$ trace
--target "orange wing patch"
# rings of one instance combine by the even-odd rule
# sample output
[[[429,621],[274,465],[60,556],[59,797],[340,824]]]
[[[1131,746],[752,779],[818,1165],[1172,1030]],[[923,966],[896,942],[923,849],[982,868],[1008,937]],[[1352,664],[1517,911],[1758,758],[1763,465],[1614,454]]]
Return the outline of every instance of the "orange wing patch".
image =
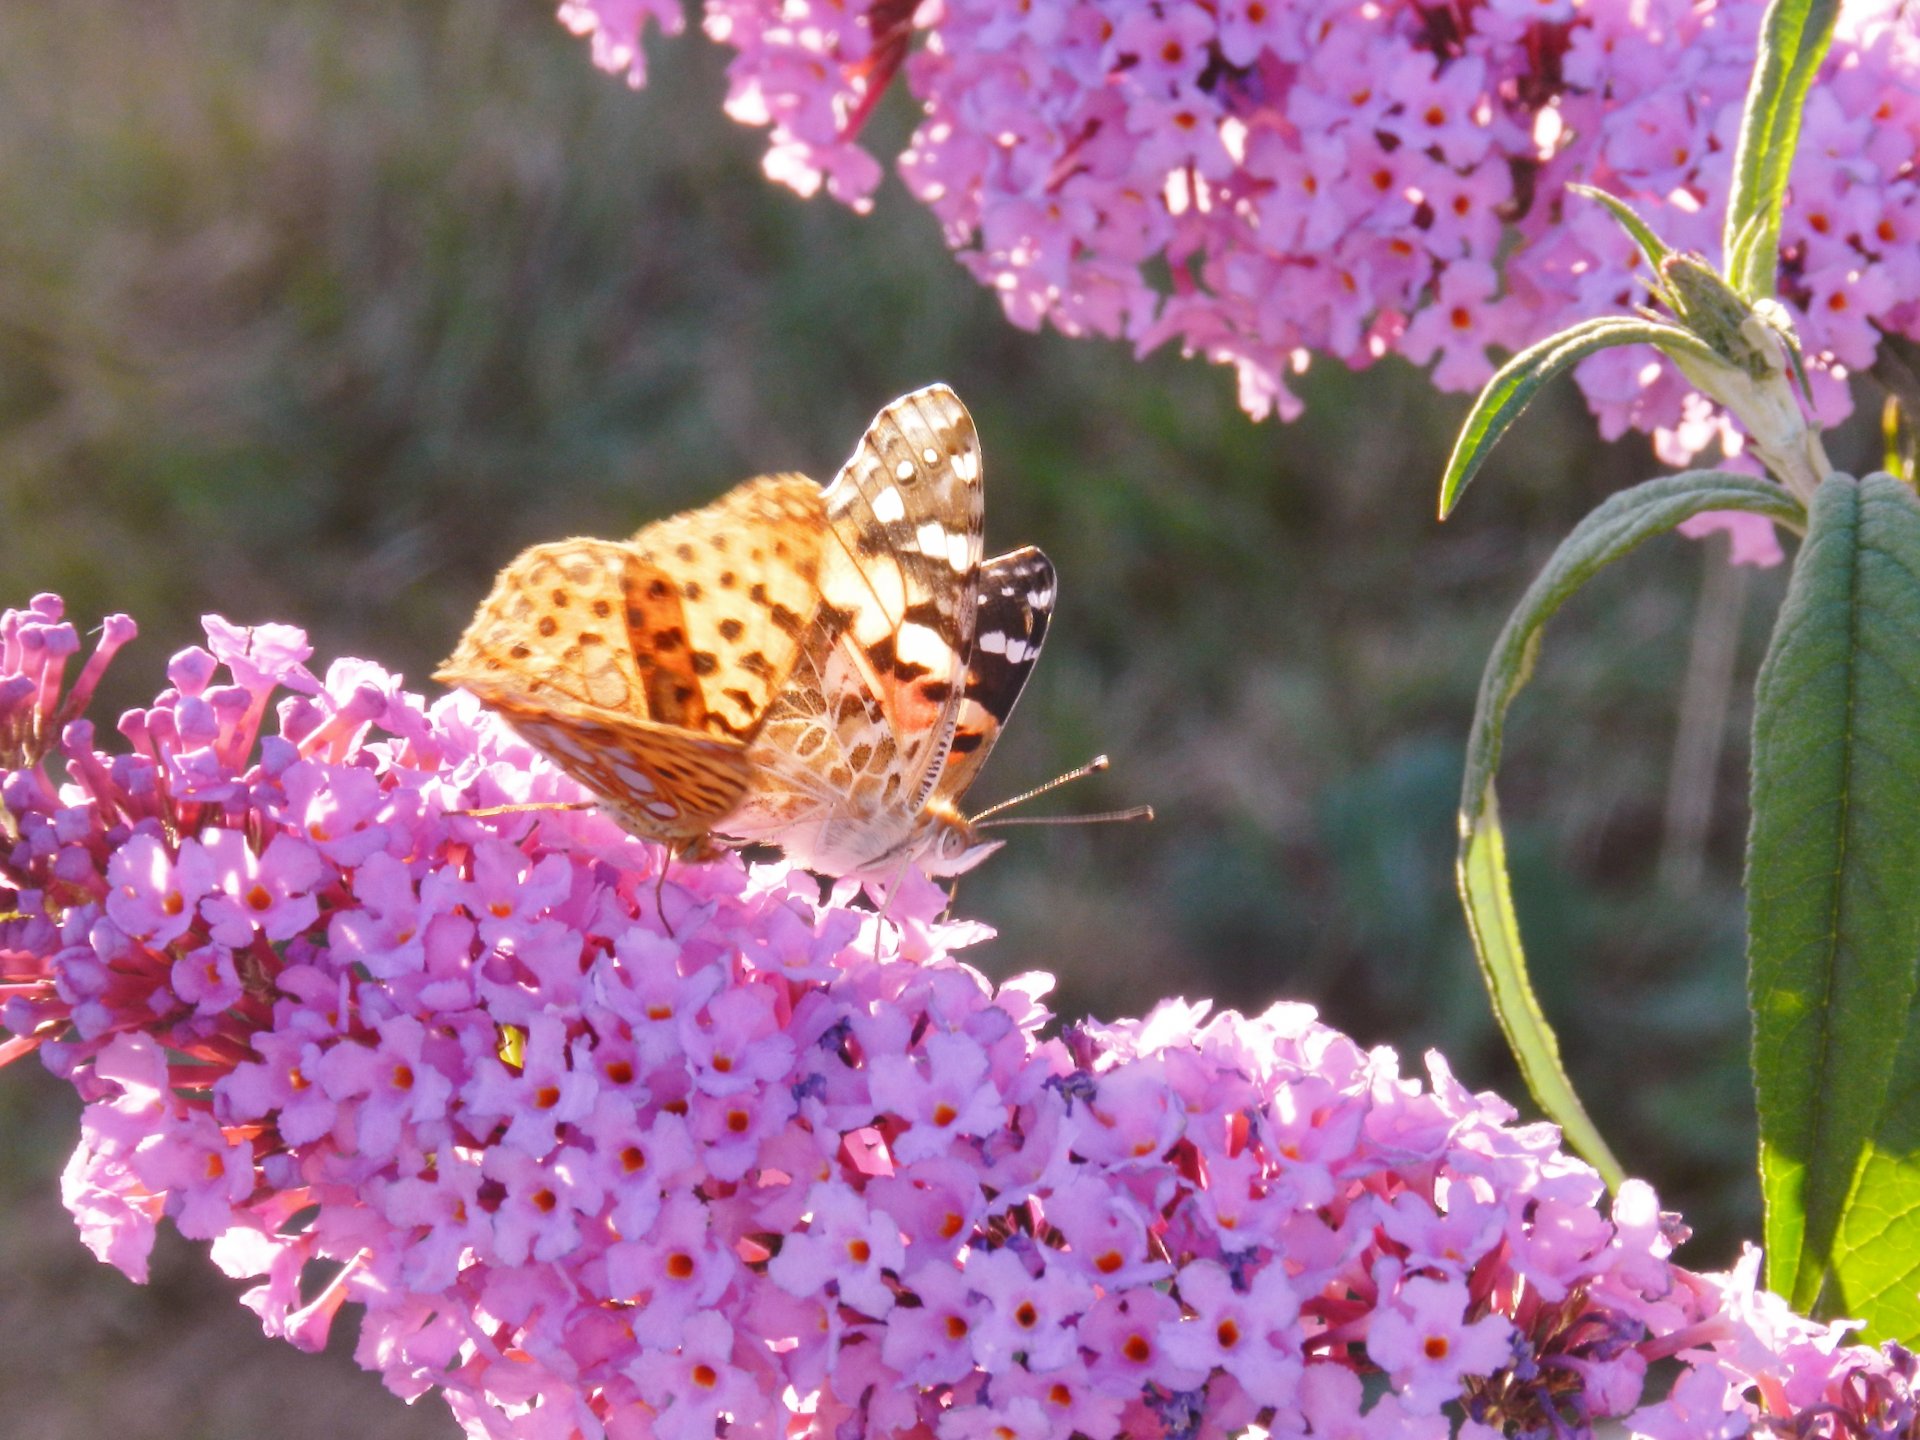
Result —
[[[711,505],[649,525],[628,542],[579,539],[532,547],[505,568],[437,680],[467,688],[594,795],[625,829],[684,849],[696,847],[744,794],[752,768],[747,749],[799,653],[800,641],[818,606],[819,551],[826,528],[823,492],[803,475],[776,475],[745,482]]]

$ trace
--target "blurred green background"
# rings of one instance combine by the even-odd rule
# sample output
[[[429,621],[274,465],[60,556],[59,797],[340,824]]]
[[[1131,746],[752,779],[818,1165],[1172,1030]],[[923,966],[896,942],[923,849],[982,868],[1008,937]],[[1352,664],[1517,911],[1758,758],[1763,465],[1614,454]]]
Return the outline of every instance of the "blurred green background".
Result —
[[[500,566],[525,544],[576,533],[618,535],[762,470],[830,475],[881,403],[934,378],[952,382],[978,419],[991,478],[990,546],[1043,545],[1064,577],[1047,656],[973,800],[983,804],[1106,750],[1114,771],[1044,803],[1057,811],[1152,802],[1155,825],[1025,832],[964,886],[960,907],[1001,932],[975,959],[995,974],[1053,970],[1063,1014],[1131,1015],[1174,993],[1246,1008],[1301,997],[1369,1044],[1442,1048],[1470,1084],[1521,1094],[1487,1012],[1451,887],[1454,796],[1479,667],[1506,610],[1565,529],[1608,492],[1658,470],[1644,441],[1602,446],[1576,394],[1558,387],[1501,448],[1457,520],[1432,521],[1437,474],[1463,407],[1396,362],[1359,375],[1322,364],[1300,382],[1309,415],[1291,426],[1247,422],[1224,370],[1013,329],[945,253],[934,221],[890,181],[871,217],[794,197],[759,176],[760,137],[722,118],[723,55],[697,36],[654,47],[655,83],[638,94],[595,70],[541,2],[454,0],[23,0],[0,7],[0,571],[6,604],[57,588],[82,622],[123,609],[141,622],[97,714],[148,697],[203,612],[305,625],[325,657],[367,654],[424,683]],[[1727,578],[1719,543],[1654,545],[1569,607],[1512,728],[1502,792],[1537,981],[1581,1090],[1622,1157],[1695,1224],[1694,1265],[1720,1266],[1757,1230],[1737,895],[1748,692],[1782,577]],[[144,1291],[90,1260],[56,1200],[77,1104],[28,1062],[1,1084],[0,1431],[18,1437],[452,1436],[437,1401],[406,1410],[350,1365],[351,1322],[323,1362],[266,1341],[197,1249],[168,1236]],[[869,132],[884,152],[913,122],[898,95]],[[1865,463],[1865,434],[1833,446],[1843,469]],[[1732,656],[1731,693],[1715,697],[1715,651]],[[1683,727],[1678,698],[1690,673],[1701,698]]]

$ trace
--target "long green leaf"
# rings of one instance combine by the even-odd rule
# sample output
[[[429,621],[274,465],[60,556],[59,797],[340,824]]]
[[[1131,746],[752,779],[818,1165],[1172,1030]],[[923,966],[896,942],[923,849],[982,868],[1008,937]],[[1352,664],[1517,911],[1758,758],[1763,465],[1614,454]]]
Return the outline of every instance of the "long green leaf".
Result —
[[[1827,1313],[1874,1290],[1874,1257],[1856,1255],[1848,1270],[1857,1293],[1842,1297],[1832,1279],[1838,1237],[1881,1134],[1893,1165],[1874,1165],[1874,1203],[1888,1214],[1899,1207],[1882,1189],[1891,1184],[1913,1203],[1910,1116],[1882,1122],[1920,982],[1920,572],[1920,501],[1892,476],[1875,475],[1862,482],[1834,476],[1816,491],[1808,531],[1760,678],[1756,700],[1748,876],[1749,980],[1770,1286],[1799,1308]],[[1856,1243],[1875,1217],[1861,1215],[1852,1228]]]
[[[1481,797],[1479,818],[1470,830],[1463,824],[1456,876],[1476,954],[1495,1014],[1532,1095],[1545,1113],[1559,1125],[1567,1142],[1594,1166],[1610,1189],[1617,1189],[1627,1175],[1584,1108],[1561,1061],[1557,1039],[1531,987],[1510,888],[1503,833],[1498,821],[1497,800],[1490,785]]]
[[[1843,1217],[1834,1248],[1832,1291],[1835,1311],[1864,1319],[1868,1341],[1896,1340],[1911,1348],[1920,1344],[1920,1010],[1909,1013],[1908,1026],[1897,1056],[1880,1124]]]
[[[1543,627],[1569,596],[1602,568],[1692,515],[1707,510],[1743,510],[1761,514],[1796,529],[1804,524],[1805,512],[1789,493],[1773,483],[1710,470],[1656,479],[1611,497],[1576,526],[1526,592],[1503,629],[1484,672],[1468,750],[1460,811],[1461,841],[1456,873],[1478,959],[1497,1017],[1537,1102],[1562,1128],[1569,1142],[1599,1169],[1610,1186],[1625,1176],[1582,1106],[1561,1062],[1556,1039],[1532,992],[1510,890],[1494,785],[1508,707],[1528,679]]]
[[[1723,244],[1730,283],[1750,300],[1773,296],[1782,202],[1794,155],[1805,97],[1830,42],[1840,0],[1774,0],[1766,13],[1736,153],[1734,181],[1724,225]]]
[[[1601,348],[1649,342],[1666,350],[1681,350],[1714,362],[1717,357],[1688,332],[1664,323],[1631,316],[1606,316],[1583,321],[1526,349],[1503,365],[1479,395],[1462,428],[1443,477],[1439,508],[1440,519],[1448,516],[1489,451],[1548,380]]]

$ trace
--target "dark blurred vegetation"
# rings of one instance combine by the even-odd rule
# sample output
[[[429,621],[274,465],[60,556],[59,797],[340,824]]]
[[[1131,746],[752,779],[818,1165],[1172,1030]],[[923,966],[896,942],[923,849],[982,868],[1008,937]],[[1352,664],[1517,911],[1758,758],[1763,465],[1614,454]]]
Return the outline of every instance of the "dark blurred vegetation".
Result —
[[[619,535],[754,472],[793,467],[828,477],[883,401],[936,377],[953,383],[979,420],[991,477],[990,545],[1043,544],[1065,579],[1048,653],[975,801],[1021,789],[1104,749],[1115,769],[1055,809],[1152,802],[1156,825],[1024,833],[963,887],[961,907],[1001,931],[976,959],[994,973],[1053,970],[1063,1013],[1136,1014],[1167,993],[1253,1008],[1294,996],[1413,1067],[1436,1045],[1471,1084],[1521,1094],[1488,1015],[1451,887],[1454,797],[1479,668],[1502,617],[1558,537],[1605,493],[1657,471],[1645,442],[1601,445],[1574,391],[1558,387],[1496,455],[1455,523],[1432,521],[1438,470],[1463,407],[1396,363],[1359,375],[1321,364],[1300,382],[1309,415],[1291,427],[1247,422],[1224,370],[1013,329],[943,250],[935,223],[891,182],[870,217],[773,189],[758,173],[759,137],[721,117],[722,56],[698,37],[655,48],[655,84],[640,94],[597,72],[539,2],[344,0],[24,0],[0,7],[0,546],[6,603],[57,588],[78,620],[129,610],[143,633],[118,663],[100,714],[149,696],[204,612],[305,625],[320,655],[372,655],[423,683],[499,567],[524,544],[574,533]],[[1694,1264],[1721,1265],[1755,1228],[1738,892],[1747,692],[1782,581],[1764,574],[1705,621],[1737,646],[1732,701],[1706,717],[1726,745],[1708,773],[1670,763],[1700,592],[1721,547],[1658,543],[1568,609],[1514,721],[1502,791],[1537,981],[1581,1090],[1624,1159],[1695,1223]],[[406,1411],[351,1367],[348,1323],[330,1365],[266,1341],[200,1252],[170,1234],[145,1292],[91,1262],[55,1199],[77,1106],[28,1064],[4,1079],[0,1431],[25,1438],[451,1435],[433,1401]],[[1712,825],[1676,846],[1662,819],[1676,787],[1712,797]],[[875,127],[882,144],[912,123],[898,96]]]

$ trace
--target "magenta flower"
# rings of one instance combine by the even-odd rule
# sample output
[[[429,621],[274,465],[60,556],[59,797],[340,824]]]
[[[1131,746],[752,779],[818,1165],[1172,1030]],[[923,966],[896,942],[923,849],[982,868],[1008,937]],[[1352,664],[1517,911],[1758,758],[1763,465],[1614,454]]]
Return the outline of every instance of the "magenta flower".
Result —
[[[1175,1361],[1201,1371],[1221,1370],[1235,1378],[1255,1402],[1285,1409],[1294,1406],[1301,1369],[1296,1326],[1301,1300],[1289,1281],[1284,1263],[1269,1264],[1251,1279],[1212,1260],[1198,1260],[1178,1273],[1178,1288],[1188,1315],[1162,1330],[1163,1347]]]
[[[175,856],[156,833],[137,833],[112,856],[106,872],[111,889],[106,906],[109,917],[130,936],[152,946],[164,948],[183,935],[193,923],[199,901],[214,890],[216,882],[214,865],[204,848],[194,841],[183,842]]]
[[[1434,380],[1444,388],[1472,388],[1484,383],[1494,372],[1488,356],[1490,344],[1507,344],[1508,332],[1503,327],[1502,307],[1496,297],[1499,281],[1491,265],[1481,261],[1465,261],[1451,266],[1441,278],[1434,304],[1421,310],[1402,335],[1400,344],[1410,359],[1423,364],[1438,357]]]
[[[766,1269],[773,1282],[796,1296],[821,1295],[831,1286],[840,1302],[877,1319],[890,1313],[896,1300],[885,1276],[899,1273],[906,1257],[897,1223],[883,1211],[875,1213],[849,1186],[817,1183],[809,1193],[807,1203],[811,1214],[806,1228],[789,1235]]]
[[[1583,1435],[1610,1417],[1647,1436],[1905,1434],[1914,1424],[1913,1358],[1846,1344],[1845,1327],[1811,1325],[1755,1286],[1756,1256],[1728,1276],[1694,1275],[1671,1263],[1678,1225],[1638,1181],[1606,1203],[1596,1176],[1494,1097],[1467,1092],[1436,1055],[1419,1081],[1288,1003],[1251,1018],[1174,1000],[1143,1019],[1049,1031],[1044,974],[993,987],[952,953],[982,930],[936,918],[947,902],[930,883],[902,885],[885,920],[782,866],[671,865],[656,908],[663,854],[591,814],[466,815],[473,805],[578,793],[461,695],[428,705],[364,662],[338,662],[316,680],[297,631],[209,624],[209,648],[174,657],[165,694],[123,722],[124,749],[104,753],[60,684],[79,637],[48,596],[0,621],[0,988],[1,1059],[34,1051],[86,1101],[62,1193],[90,1249],[139,1280],[161,1219],[208,1243],[270,1335],[317,1349],[346,1305],[361,1309],[359,1359],[405,1398],[437,1388],[467,1433],[494,1440],[589,1436],[706,1440],[866,1434],[1176,1440],[1242,1432],[1321,1437]],[[1642,1403],[1650,1363],[1679,1363],[1672,1389]],[[88,687],[128,627],[115,625],[80,677]]]
[[[1004,1105],[997,1103],[994,1088],[988,1085],[988,1056],[983,1048],[963,1034],[935,1034],[926,1037],[920,1064],[903,1054],[877,1054],[872,1061],[871,1091],[874,1101],[904,1122],[905,1129],[893,1142],[892,1151],[897,1160],[908,1163],[945,1154],[957,1136],[986,1137],[1004,1123]]]
[[[1470,1322],[1466,1318],[1470,1303],[1467,1285],[1460,1279],[1440,1280],[1416,1275],[1398,1287],[1396,1302],[1373,1313],[1366,1340],[1369,1358],[1387,1372],[1404,1402],[1416,1412],[1430,1413],[1458,1395],[1467,1376],[1489,1376],[1510,1358],[1512,1326],[1504,1317],[1488,1314]]]
[[[707,1440],[722,1426],[750,1427],[771,1404],[744,1355],[737,1359],[733,1327],[719,1314],[709,1312],[694,1317],[686,1325],[677,1355],[665,1363],[635,1363],[631,1376],[649,1405],[657,1412],[652,1429],[663,1440]]]
[[[214,878],[215,892],[200,904],[212,938],[237,949],[250,945],[257,933],[269,941],[287,940],[309,928],[318,916],[318,902],[310,892],[322,874],[321,858],[308,843],[287,833],[275,835],[264,853],[256,856],[239,832],[219,828],[209,833],[202,844]]]
[[[916,1306],[902,1307],[892,1314],[881,1343],[883,1361],[909,1384],[920,1386],[955,1385],[974,1374],[973,1332],[987,1304],[970,1279],[948,1263],[933,1263],[902,1270],[902,1276],[921,1303]]]
[[[951,0],[919,7],[897,0],[705,0],[705,30],[730,49],[728,113],[769,130],[766,173],[804,195],[822,188],[864,210],[884,172],[859,136],[881,93],[900,76],[921,118],[898,163],[910,191],[935,212],[961,263],[995,294],[1014,324],[1124,340],[1144,351],[1169,342],[1237,371],[1242,404],[1257,417],[1299,410],[1287,381],[1313,353],[1361,368],[1394,351],[1427,365],[1443,389],[1475,388],[1490,372],[1487,347],[1516,348],[1586,318],[1648,301],[1645,261],[1602,210],[1565,189],[1580,181],[1629,199],[1675,247],[1716,252],[1761,8],[1702,0],[1500,0],[1438,7],[1405,0],[1231,0],[1162,4],[1139,0]],[[1920,339],[1920,39],[1901,0],[1856,0],[1842,8],[1831,53],[1807,106],[1784,231],[1781,283],[1815,363],[1815,404],[1829,425],[1849,413],[1846,375],[1869,363],[1878,328]],[[1689,414],[1691,390],[1665,362],[1636,353],[1632,372],[1589,361],[1577,376],[1602,424],[1653,432],[1663,456],[1684,460],[1725,433]],[[592,41],[596,63],[641,80],[641,36],[650,18],[674,31],[678,12],[658,0],[565,0],[562,21]]]

